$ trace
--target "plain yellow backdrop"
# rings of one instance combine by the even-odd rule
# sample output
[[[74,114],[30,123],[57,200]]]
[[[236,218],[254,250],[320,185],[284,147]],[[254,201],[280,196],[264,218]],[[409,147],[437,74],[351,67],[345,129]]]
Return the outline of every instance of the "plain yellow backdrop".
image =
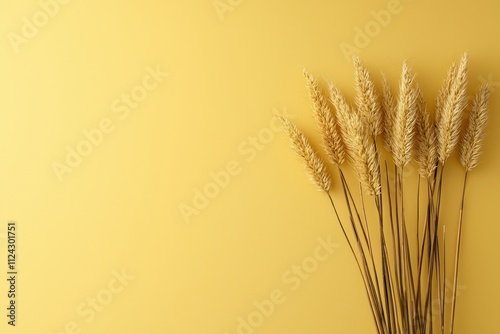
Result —
[[[16,329],[8,326],[5,315],[0,322],[0,331],[25,334],[124,333],[234,334],[239,333],[375,333],[359,275],[324,195],[316,191],[307,180],[283,133],[276,127],[275,114],[289,115],[320,145],[301,71],[305,67],[322,81],[333,80],[352,98],[352,69],[345,50],[358,53],[378,81],[381,69],[396,83],[403,59],[411,65],[431,104],[451,62],[470,52],[470,93],[484,80],[492,82],[491,116],[482,164],[471,174],[465,222],[456,333],[499,333],[498,310],[500,291],[498,203],[500,156],[498,147],[500,123],[497,111],[500,106],[500,2],[491,0],[461,1],[403,0],[351,1],[260,1],[254,0],[187,1],[3,0],[0,5],[0,232],[4,234],[9,220],[18,221],[18,316]],[[449,173],[450,182],[460,182],[462,173],[455,156]],[[7,274],[5,238],[0,240],[1,253],[0,278]],[[67,166],[67,154],[79,148],[86,156]],[[0,284],[0,309],[7,308],[7,284]],[[294,265],[307,265],[311,273],[299,275],[293,271]],[[87,147],[85,133],[94,133],[94,144]],[[456,210],[456,201],[445,204],[446,209]]]

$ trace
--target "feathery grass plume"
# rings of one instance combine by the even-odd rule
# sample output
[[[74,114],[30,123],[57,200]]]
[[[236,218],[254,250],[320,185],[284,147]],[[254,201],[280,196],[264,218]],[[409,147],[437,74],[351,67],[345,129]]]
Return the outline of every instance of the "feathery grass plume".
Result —
[[[467,103],[467,95],[466,91],[467,87],[468,61],[468,56],[466,52],[462,58],[458,67],[454,78],[449,89],[446,93],[446,98],[443,102],[442,109],[439,114],[437,125],[438,153],[438,157],[441,164],[444,164],[451,154],[458,143],[460,132],[460,128],[462,119],[462,115]]]
[[[383,72],[382,77],[383,91],[382,98],[383,120],[383,137],[385,146],[388,151],[392,151],[392,142],[393,136],[392,131],[395,119],[396,105],[396,101],[392,93],[390,85],[387,78]]]
[[[491,89],[490,85],[487,82],[481,85],[474,99],[471,111],[465,131],[460,144],[460,162],[468,172],[477,166],[485,133],[485,129],[488,117],[488,105]]]
[[[328,193],[331,185],[331,178],[324,164],[312,147],[306,137],[298,128],[294,123],[289,120],[284,118],[280,118],[283,126],[283,128],[291,140],[293,149],[298,155],[302,157],[307,171],[313,184],[315,184],[319,189]]]
[[[371,136],[375,137],[382,133],[382,118],[380,105],[378,100],[378,96],[375,90],[374,84],[368,71],[357,55],[353,55],[353,62],[355,70],[354,80],[355,80],[356,97],[355,101],[362,120],[366,124],[367,130]]]
[[[392,133],[393,133],[392,146],[395,165],[402,169],[410,161],[412,151],[414,135],[414,127],[416,119],[416,100],[417,96],[414,86],[413,88],[414,75],[406,62],[404,62],[401,77],[400,88],[393,128]]]
[[[347,153],[352,161],[353,157],[351,155],[351,148],[354,146],[352,133],[349,133],[349,125],[351,114],[355,113],[354,112],[342,93],[333,83],[329,83],[330,101],[334,107],[337,121],[339,126],[342,139],[347,149]]]
[[[381,191],[381,185],[380,176],[378,172],[378,161],[374,142],[371,139],[371,135],[368,131],[359,114],[351,108],[338,88],[332,83],[329,85],[331,97],[331,101],[335,108],[338,122],[340,127],[342,138],[345,144],[350,161],[359,179],[364,190],[371,195],[379,195]]]
[[[345,161],[345,150],[336,124],[329,105],[320,89],[316,80],[304,69],[303,73],[306,79],[306,85],[310,97],[312,101],[314,114],[319,126],[323,141],[323,146],[331,162],[335,164],[340,165]]]
[[[350,105],[347,101],[342,93],[334,83],[330,82],[329,85],[330,101],[334,107],[337,122],[341,131],[342,137],[345,144],[350,138],[345,134],[346,124],[346,119],[343,115],[350,115],[352,111],[350,110],[352,109]]]
[[[445,102],[447,98],[451,88],[453,82],[457,72],[457,67],[454,61],[448,71],[447,75],[443,82],[442,86],[438,93],[435,103],[435,124],[439,123],[440,117]]]
[[[416,156],[419,167],[419,174],[425,178],[430,179],[436,167],[437,157],[436,136],[434,124],[431,123],[430,114],[427,108],[426,102],[424,100],[423,95],[418,85],[416,89],[417,93],[417,98],[416,105],[417,109],[416,120],[416,126],[417,148]]]

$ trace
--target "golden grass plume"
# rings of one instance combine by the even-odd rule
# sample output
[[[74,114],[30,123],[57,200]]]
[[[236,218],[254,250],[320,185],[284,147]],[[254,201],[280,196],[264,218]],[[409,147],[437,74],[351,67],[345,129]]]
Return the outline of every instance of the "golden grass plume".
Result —
[[[437,157],[436,136],[434,124],[431,121],[430,114],[429,112],[421,90],[417,86],[417,99],[416,104],[417,108],[416,121],[416,134],[417,142],[416,157],[419,167],[419,174],[427,179],[431,178],[437,165]]]
[[[414,85],[414,75],[406,62],[404,62],[402,70],[399,94],[397,103],[396,110],[392,132],[393,136],[392,141],[392,148],[395,165],[401,168],[407,165],[411,158],[414,136],[414,129],[416,118],[416,104],[417,94]]]
[[[303,73],[306,79],[306,86],[312,103],[312,107],[314,114],[319,126],[323,142],[323,146],[327,154],[330,161],[335,164],[340,165],[345,161],[345,151],[343,143],[329,104],[323,94],[315,78],[304,69]]]
[[[280,118],[284,130],[291,140],[293,150],[303,159],[305,167],[313,184],[315,184],[319,189],[328,193],[331,186],[331,178],[321,158],[319,157],[310,144],[307,138],[298,128],[294,123],[289,120],[284,118]]]
[[[441,102],[442,106],[440,110],[437,110],[437,128],[438,156],[440,164],[444,164],[451,154],[459,141],[460,129],[462,119],[462,115],[467,103],[467,92],[468,56],[466,52],[462,57],[451,82],[445,81],[445,85],[449,85],[449,87],[442,87],[445,91],[445,99]]]
[[[442,110],[444,105],[452,86],[455,77],[457,72],[457,66],[455,62],[453,62],[448,71],[446,77],[443,81],[442,86],[439,91],[435,103],[435,119],[436,125],[440,120],[440,115],[442,114]]]
[[[485,129],[488,117],[488,105],[491,89],[490,85],[487,82],[481,85],[474,99],[466,128],[460,144],[460,162],[468,172],[477,166],[485,133]]]
[[[383,121],[383,140],[385,146],[388,151],[392,151],[392,143],[393,135],[392,131],[394,124],[395,120],[396,106],[396,101],[392,93],[391,87],[389,82],[386,76],[382,72],[382,84],[383,88],[382,93],[382,99]]]
[[[347,149],[348,154],[351,163],[365,191],[371,195],[379,195],[381,191],[381,183],[380,176],[378,171],[379,163],[374,141],[372,141],[371,135],[363,122],[359,113],[352,109],[346,101],[344,96],[332,82],[329,86],[331,101],[335,109],[343,140]]]
[[[368,70],[357,55],[353,55],[353,62],[355,71],[354,80],[355,81],[356,97],[355,102],[361,118],[366,126],[369,134],[374,137],[382,133],[383,129],[381,110],[380,104],[378,100],[378,96],[375,90],[375,87]]]

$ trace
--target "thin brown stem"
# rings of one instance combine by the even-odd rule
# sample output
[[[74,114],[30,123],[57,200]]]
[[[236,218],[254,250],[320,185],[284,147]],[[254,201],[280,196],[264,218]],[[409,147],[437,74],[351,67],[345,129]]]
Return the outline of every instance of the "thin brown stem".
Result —
[[[464,177],[460,210],[458,227],[456,248],[455,255],[454,275],[453,286],[453,291],[451,313],[450,334],[453,334],[454,328],[454,324],[456,308],[456,302],[458,282],[459,268],[459,261],[461,245],[461,241],[463,220],[464,205],[465,201],[465,196],[467,181],[468,172],[466,170]]]

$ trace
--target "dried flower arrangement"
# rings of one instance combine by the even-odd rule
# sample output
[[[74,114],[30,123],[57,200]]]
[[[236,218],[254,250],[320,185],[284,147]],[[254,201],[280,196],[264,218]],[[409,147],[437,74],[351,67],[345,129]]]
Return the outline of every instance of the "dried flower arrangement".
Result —
[[[466,125],[461,126],[468,100],[467,90],[468,56],[466,52],[458,63],[451,66],[436,99],[433,120],[414,75],[407,63],[403,63],[398,96],[394,96],[387,78],[382,74],[382,95],[378,94],[369,71],[356,55],[353,59],[356,96],[354,105],[350,104],[335,84],[328,84],[329,98],[323,91],[314,77],[304,70],[305,79],[315,117],[319,127],[324,149],[329,161],[338,171],[347,218],[341,218],[336,201],[331,195],[332,177],[330,171],[300,129],[288,119],[282,119],[283,128],[291,139],[293,149],[303,160],[312,182],[328,196],[337,220],[354,257],[362,278],[377,332],[381,334],[409,333],[416,334],[453,332],[455,316],[464,203],[468,172],[477,166],[487,122],[488,104],[491,89],[488,83],[481,85],[473,100]],[[451,155],[458,146],[460,162],[465,169],[459,209],[455,251],[446,253],[446,223],[442,221],[441,208],[444,170]],[[418,165],[418,189],[415,201],[405,189],[405,169],[413,155]],[[454,264],[452,300],[450,305],[445,305],[446,262],[451,260]],[[359,181],[360,195],[356,195],[344,172],[346,160],[352,166]],[[375,216],[367,215],[365,199],[366,194],[375,201]],[[377,142],[379,136],[394,163],[387,162]],[[432,304],[436,299],[439,305],[438,320],[431,313]],[[416,204],[415,214],[409,214],[408,203]]]

